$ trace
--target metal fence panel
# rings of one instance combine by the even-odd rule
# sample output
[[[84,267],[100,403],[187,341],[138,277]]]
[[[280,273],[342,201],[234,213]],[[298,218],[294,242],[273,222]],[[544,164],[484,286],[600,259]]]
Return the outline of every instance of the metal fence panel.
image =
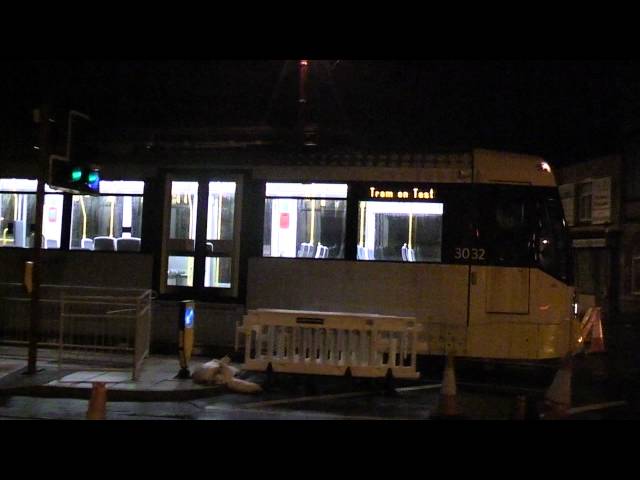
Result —
[[[42,285],[40,291],[42,311],[39,346],[58,348],[58,364],[75,363],[85,365],[90,368],[131,369],[133,379],[137,379],[144,359],[149,354],[152,292],[147,290],[59,285]],[[30,311],[30,299],[21,284],[0,284],[0,343],[20,345],[28,342]]]

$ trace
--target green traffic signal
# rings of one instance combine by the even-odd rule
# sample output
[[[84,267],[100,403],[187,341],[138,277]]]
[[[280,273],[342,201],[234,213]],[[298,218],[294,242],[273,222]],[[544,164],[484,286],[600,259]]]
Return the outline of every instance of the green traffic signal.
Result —
[[[96,170],[91,170],[87,171],[87,169],[82,167],[73,167],[70,173],[70,177],[72,182],[82,182],[87,184],[90,188],[94,188],[94,186],[98,183],[100,179],[99,172]]]
[[[55,189],[71,192],[77,194],[87,194],[91,195],[99,193],[101,177],[100,168],[94,165],[84,164],[70,164],[66,158],[53,155],[50,157],[49,174],[49,185]]]

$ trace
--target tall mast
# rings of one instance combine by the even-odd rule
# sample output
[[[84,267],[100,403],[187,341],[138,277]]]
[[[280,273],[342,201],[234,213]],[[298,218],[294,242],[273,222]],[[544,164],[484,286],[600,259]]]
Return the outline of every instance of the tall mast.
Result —
[[[305,144],[305,130],[307,119],[307,93],[306,89],[309,64],[309,60],[299,60],[299,87],[298,110],[298,129],[301,143]]]

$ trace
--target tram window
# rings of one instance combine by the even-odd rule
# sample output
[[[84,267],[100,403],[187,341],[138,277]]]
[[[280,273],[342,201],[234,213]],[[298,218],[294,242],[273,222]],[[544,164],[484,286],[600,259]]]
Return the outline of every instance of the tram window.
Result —
[[[100,185],[100,196],[73,195],[71,226],[70,249],[103,250],[102,245],[109,245],[108,250],[139,251],[141,238],[144,182],[120,182],[102,181]],[[114,240],[109,242],[95,241],[101,237]]]
[[[523,202],[517,201],[514,202],[501,204],[497,205],[496,212],[496,222],[498,229],[506,231],[512,231],[522,229],[525,225],[525,207]]]
[[[207,216],[207,241],[232,240],[233,236],[236,182],[209,182],[209,190]]]
[[[215,288],[231,288],[232,270],[232,263],[231,258],[234,248],[234,226],[236,182],[221,182],[209,182],[209,189],[207,209],[207,236],[204,286]]]
[[[207,257],[205,264],[205,287],[222,288],[231,288],[231,280],[232,276],[231,267],[231,258],[227,257]]]
[[[362,260],[368,260],[422,262],[441,262],[442,256],[442,225],[443,203],[393,202],[367,201],[359,203],[359,222],[357,259]]]
[[[502,199],[498,198],[495,205],[494,214],[494,221],[488,233],[492,237],[489,241],[493,258],[496,263],[506,265],[529,264],[531,256],[531,241],[532,237],[531,230],[526,213],[526,201],[519,199]]]
[[[193,252],[195,249],[195,240],[197,220],[198,204],[198,182],[189,182],[173,181],[171,184],[171,204],[169,234],[169,250],[174,251],[182,251]]]
[[[194,269],[194,257],[188,256],[168,256],[168,265],[167,286],[177,286],[192,287],[193,285]]]
[[[562,206],[559,199],[549,197],[542,200],[539,204],[540,221],[539,236],[536,247],[537,247],[536,255],[538,263],[542,269],[568,283],[573,283],[569,241],[563,214]]]
[[[344,258],[344,245],[346,213],[347,184],[313,184],[267,183],[266,190],[264,228],[263,255],[272,257],[309,258],[319,259],[332,258]]]
[[[481,208],[474,209],[478,216],[477,245],[486,251],[486,262],[498,266],[530,266],[533,258],[533,248],[534,222],[532,218],[532,203],[527,199],[526,192],[512,187],[480,186],[477,191],[485,198]]]
[[[37,180],[21,179],[0,179],[0,247],[15,247],[28,248],[33,247],[33,241],[35,226]],[[45,196],[42,227],[42,244],[43,248],[55,249],[60,248],[61,234],[63,195],[45,185]]]

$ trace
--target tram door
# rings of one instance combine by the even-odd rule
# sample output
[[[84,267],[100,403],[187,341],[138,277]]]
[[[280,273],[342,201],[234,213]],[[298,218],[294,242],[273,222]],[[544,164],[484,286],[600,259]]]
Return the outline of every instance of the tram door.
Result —
[[[469,334],[468,347],[475,355],[491,357],[495,356],[506,357],[529,356],[528,348],[535,352],[534,342],[528,340],[535,338],[535,325],[528,327],[530,288],[530,267],[532,236],[532,221],[531,206],[524,191],[514,187],[493,185],[491,195],[482,195],[485,200],[476,215],[477,223],[476,247],[477,259],[471,259],[469,271]],[[522,334],[522,328],[532,328],[531,335]],[[516,336],[514,328],[519,330]]]
[[[183,291],[184,287],[214,292],[218,295],[237,296],[240,228],[240,210],[236,200],[241,197],[241,176],[202,176],[198,178],[184,178],[169,176],[166,185],[165,222],[163,244],[163,268],[164,274],[161,287],[163,292]]]

